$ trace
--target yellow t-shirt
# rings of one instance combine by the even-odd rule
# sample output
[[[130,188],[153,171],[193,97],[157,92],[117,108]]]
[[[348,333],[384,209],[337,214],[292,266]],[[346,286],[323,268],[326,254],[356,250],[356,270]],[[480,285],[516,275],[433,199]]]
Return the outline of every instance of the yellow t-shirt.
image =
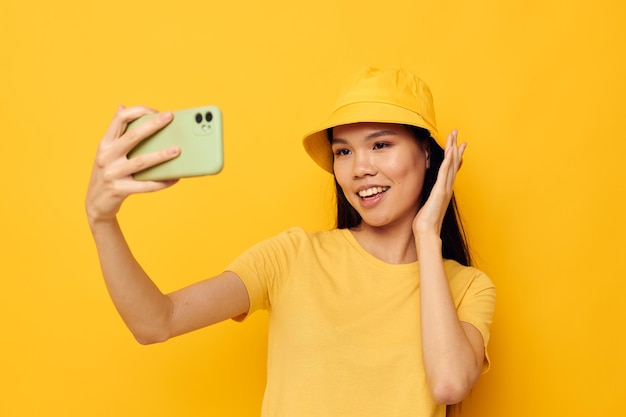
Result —
[[[236,273],[244,282],[250,297],[250,313],[260,309],[268,309],[270,313],[267,380],[262,412],[262,417],[383,417],[443,417],[446,407],[435,404],[431,397],[423,368],[421,343],[418,263],[394,265],[383,262],[366,252],[347,229],[308,233],[300,228],[293,228],[252,247],[231,263],[227,269]],[[486,347],[495,301],[495,288],[487,276],[475,268],[466,267],[447,259],[444,263],[460,320],[471,323],[482,333]],[[485,357],[484,372],[489,368],[489,360]]]

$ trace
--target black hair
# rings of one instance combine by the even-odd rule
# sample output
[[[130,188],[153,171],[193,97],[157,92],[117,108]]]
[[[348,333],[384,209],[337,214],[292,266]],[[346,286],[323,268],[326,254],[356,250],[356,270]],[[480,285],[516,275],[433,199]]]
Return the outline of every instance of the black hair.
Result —
[[[454,194],[453,194],[445,213],[440,236],[442,241],[442,257],[446,259],[452,259],[465,266],[471,266],[471,259],[467,240],[461,220],[459,216],[459,212]],[[406,125],[419,144],[424,145],[429,153],[430,166],[426,171],[422,192],[420,207],[426,202],[436,181],[440,166],[444,158],[444,150],[431,136],[428,130],[414,126]],[[358,212],[351,206],[335,178],[337,217],[337,228],[342,229],[356,227],[361,223],[362,219]],[[329,141],[332,141],[332,129],[327,129]]]

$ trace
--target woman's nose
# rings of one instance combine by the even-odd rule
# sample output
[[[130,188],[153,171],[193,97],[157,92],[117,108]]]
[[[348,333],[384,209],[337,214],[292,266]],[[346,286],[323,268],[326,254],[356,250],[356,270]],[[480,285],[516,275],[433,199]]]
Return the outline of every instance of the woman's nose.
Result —
[[[365,153],[356,153],[354,158],[353,169],[353,176],[356,178],[367,176],[375,175],[377,171],[374,162],[369,154]]]

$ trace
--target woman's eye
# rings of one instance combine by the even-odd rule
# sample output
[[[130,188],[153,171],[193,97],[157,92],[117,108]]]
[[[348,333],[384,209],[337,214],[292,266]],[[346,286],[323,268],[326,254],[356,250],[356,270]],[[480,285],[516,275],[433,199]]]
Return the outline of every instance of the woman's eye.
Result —
[[[374,149],[380,149],[384,148],[388,146],[388,144],[383,142],[379,142],[374,144]]]
[[[351,152],[347,149],[338,149],[333,153],[337,156],[344,156],[349,154]]]

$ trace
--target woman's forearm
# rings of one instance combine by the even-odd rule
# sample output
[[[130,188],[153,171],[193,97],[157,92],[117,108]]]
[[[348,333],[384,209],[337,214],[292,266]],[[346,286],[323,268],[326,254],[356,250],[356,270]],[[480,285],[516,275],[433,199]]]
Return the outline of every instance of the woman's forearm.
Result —
[[[163,294],[147,275],[133,256],[129,247],[126,242],[117,220],[115,218],[102,221],[89,221],[98,252],[102,271],[107,288],[115,306],[126,324],[138,341],[144,344],[162,341],[169,338],[168,326],[172,310],[172,304],[169,298]]]
[[[474,384],[479,375],[482,362],[478,363],[475,351],[458,317],[455,305],[450,290],[441,254],[441,241],[438,235],[431,234],[416,237],[420,275],[420,282],[422,341],[423,356],[426,374],[431,390],[436,401],[443,404],[453,404],[461,401]]]

